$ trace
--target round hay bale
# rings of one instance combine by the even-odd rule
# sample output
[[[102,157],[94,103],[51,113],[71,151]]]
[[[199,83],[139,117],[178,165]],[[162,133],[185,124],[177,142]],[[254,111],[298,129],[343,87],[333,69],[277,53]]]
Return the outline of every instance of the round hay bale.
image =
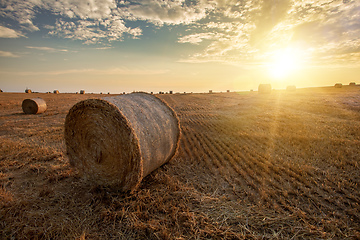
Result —
[[[53,93],[55,94],[59,94],[59,91],[58,90],[54,90]]]
[[[333,86],[336,88],[342,88],[342,83],[337,83]]]
[[[85,94],[85,90],[80,90],[80,94]]]
[[[27,99],[23,100],[22,104],[22,108],[25,114],[40,114],[45,112],[47,108],[47,106],[45,100],[41,98],[34,98],[30,99]]]
[[[125,95],[120,95],[98,99],[88,99],[77,103],[70,110],[65,119],[65,141],[70,163],[88,180],[96,184],[114,187],[123,191],[135,190],[144,177],[168,161],[174,156],[179,144],[180,132],[179,121],[174,111],[165,103],[153,95],[144,93],[134,93]]]
[[[351,82],[350,81],[349,86],[356,86],[356,83],[355,82]]]
[[[271,84],[260,84],[258,87],[258,93],[271,93],[272,89]]]
[[[32,90],[31,89],[27,89],[26,88],[25,93],[32,93]]]

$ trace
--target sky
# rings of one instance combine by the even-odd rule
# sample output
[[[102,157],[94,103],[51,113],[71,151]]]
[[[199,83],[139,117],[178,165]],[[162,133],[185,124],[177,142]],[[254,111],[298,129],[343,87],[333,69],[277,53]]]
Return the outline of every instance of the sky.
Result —
[[[9,92],[23,92],[27,88],[39,92],[51,92],[56,89],[62,92],[76,92],[83,90],[96,93],[103,92],[117,93],[139,91],[207,92],[211,89],[215,92],[257,90],[260,83],[270,83],[273,88],[282,89],[290,85],[302,87],[331,86],[338,82],[345,84],[352,82],[360,83],[360,0],[354,0],[137,0],[0,0],[0,89]]]

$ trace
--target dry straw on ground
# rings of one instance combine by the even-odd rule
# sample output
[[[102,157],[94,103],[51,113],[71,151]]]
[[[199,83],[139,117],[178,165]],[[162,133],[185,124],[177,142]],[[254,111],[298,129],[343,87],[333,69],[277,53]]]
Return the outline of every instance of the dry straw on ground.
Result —
[[[65,121],[65,140],[71,165],[78,169],[85,178],[98,184],[115,187],[123,191],[134,190],[145,176],[171,159],[177,150],[180,136],[179,120],[173,110],[165,103],[153,95],[142,93],[131,93],[133,94],[121,95],[99,99],[87,99],[76,104],[70,109]]]
[[[25,114],[40,114],[45,112],[47,108],[47,106],[45,100],[41,98],[34,98],[30,99],[27,99],[23,100],[22,104],[22,108]]]
[[[286,90],[291,92],[296,91],[296,86],[294,85],[290,85],[286,87]]]

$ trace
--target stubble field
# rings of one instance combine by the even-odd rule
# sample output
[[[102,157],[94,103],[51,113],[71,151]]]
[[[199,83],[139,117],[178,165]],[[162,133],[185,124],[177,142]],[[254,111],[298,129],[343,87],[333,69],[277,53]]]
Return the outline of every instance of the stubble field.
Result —
[[[173,160],[153,172],[143,180],[139,189],[132,194],[124,194],[114,189],[91,185],[82,179],[69,165],[63,138],[65,116],[70,108],[80,100],[98,97],[102,95],[0,93],[0,239],[360,239],[360,87],[345,86],[340,89],[330,88],[299,89],[295,92],[277,91],[270,94],[259,94],[255,92],[200,94],[167,94],[159,96],[175,110],[180,120],[182,133],[179,151]],[[41,96],[47,102],[48,110],[41,115],[24,115],[21,108],[22,99]]]

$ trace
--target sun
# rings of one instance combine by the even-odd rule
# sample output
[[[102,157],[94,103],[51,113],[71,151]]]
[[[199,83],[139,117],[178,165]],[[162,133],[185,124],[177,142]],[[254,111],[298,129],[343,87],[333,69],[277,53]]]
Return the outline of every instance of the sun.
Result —
[[[270,62],[268,66],[269,73],[272,78],[276,80],[282,80],[288,77],[297,69],[299,68],[300,63],[299,59],[301,55],[299,51],[291,48],[287,48],[285,49],[281,49],[276,51],[271,54],[271,58]]]

